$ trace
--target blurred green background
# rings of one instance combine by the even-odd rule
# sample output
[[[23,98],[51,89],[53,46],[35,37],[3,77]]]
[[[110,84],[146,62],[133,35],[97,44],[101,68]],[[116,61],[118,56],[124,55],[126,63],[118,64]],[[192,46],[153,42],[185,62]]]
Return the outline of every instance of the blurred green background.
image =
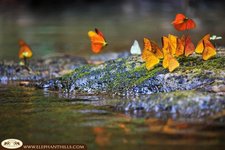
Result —
[[[128,51],[134,40],[137,39],[142,47],[142,41],[143,37],[148,37],[161,45],[161,36],[166,35],[169,33],[177,35],[183,34],[174,29],[171,23],[177,13],[184,13],[195,20],[197,28],[191,31],[193,42],[197,43],[203,35],[207,33],[219,35],[224,37],[225,33],[225,5],[225,1],[213,0],[156,0],[116,0],[112,1],[108,0],[57,0],[0,0],[0,60],[9,59],[18,60],[17,56],[19,48],[18,44],[18,40],[22,38],[30,45],[34,52],[34,57],[39,58],[48,55],[53,55],[56,53],[64,53],[81,56],[88,56],[92,54],[90,50],[90,42],[86,32],[97,27],[104,33],[106,39],[109,44],[103,51],[103,53],[110,52],[115,52]],[[224,39],[218,42],[218,45],[225,45]]]

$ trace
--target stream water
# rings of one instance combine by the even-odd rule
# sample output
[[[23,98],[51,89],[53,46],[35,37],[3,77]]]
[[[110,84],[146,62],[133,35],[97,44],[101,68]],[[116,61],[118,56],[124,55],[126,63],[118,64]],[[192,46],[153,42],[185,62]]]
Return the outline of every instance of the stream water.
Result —
[[[157,114],[143,114],[137,112],[133,114],[116,110],[114,106],[117,102],[123,99],[109,98],[105,99],[100,96],[86,96],[82,98],[67,98],[54,92],[39,90],[31,88],[21,87],[14,83],[6,86],[0,84],[0,118],[1,122],[0,127],[0,141],[9,138],[16,138],[21,140],[26,144],[70,144],[79,143],[86,144],[89,149],[122,149],[126,150],[131,149],[149,149],[149,147],[161,149],[164,148],[180,148],[184,149],[201,147],[211,149],[222,149],[224,145],[225,135],[224,136],[225,127],[222,122],[207,121],[203,119],[178,119],[170,117],[167,113],[160,116]]]
[[[31,47],[34,53],[33,57],[37,58],[56,53],[67,53],[73,55],[88,56],[92,54],[90,50],[90,42],[86,32],[97,27],[103,32],[109,45],[103,50],[103,53],[114,52],[128,51],[136,38],[139,42],[142,48],[142,42],[144,37],[148,37],[157,42],[161,45],[161,36],[169,34],[181,35],[182,34],[174,29],[171,23],[177,13],[183,12],[188,16],[194,19],[197,25],[196,29],[192,30],[191,33],[193,41],[195,44],[207,33],[214,34],[225,37],[225,32],[224,28],[225,24],[225,19],[224,7],[224,3],[218,0],[212,1],[204,0],[200,1],[186,0],[179,1],[175,0],[168,1],[164,0],[153,1],[149,0],[138,0],[104,1],[100,1],[97,3],[90,3],[78,4],[74,3],[70,4],[63,3],[59,5],[55,2],[45,4],[43,0],[35,5],[0,5],[0,59],[17,59],[18,47],[18,40],[21,38],[25,40]],[[224,40],[219,40],[216,44],[221,45],[225,44]]]

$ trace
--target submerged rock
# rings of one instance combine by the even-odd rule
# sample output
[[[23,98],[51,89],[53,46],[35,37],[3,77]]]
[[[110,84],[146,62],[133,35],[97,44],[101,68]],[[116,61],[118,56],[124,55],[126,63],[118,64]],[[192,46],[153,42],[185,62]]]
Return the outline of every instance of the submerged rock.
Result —
[[[225,101],[224,96],[220,96],[214,93],[210,93],[193,90],[189,90],[187,91],[179,91],[167,93],[157,93],[149,95],[144,95],[127,99],[127,100],[117,102],[115,105],[116,109],[122,111],[128,112],[135,115],[135,114],[140,113],[147,115],[149,114],[166,115],[162,113],[165,113],[171,117],[172,116],[176,118],[201,118],[211,116],[225,109]]]
[[[59,77],[65,74],[70,72],[76,68],[82,65],[87,64],[87,61],[83,58],[75,56],[63,55],[61,56],[56,56],[48,57],[43,59],[35,60],[31,60],[29,66],[22,66],[15,62],[4,62],[0,64],[0,81],[4,83],[10,80],[17,81],[25,81],[23,80],[30,81],[35,81]]]

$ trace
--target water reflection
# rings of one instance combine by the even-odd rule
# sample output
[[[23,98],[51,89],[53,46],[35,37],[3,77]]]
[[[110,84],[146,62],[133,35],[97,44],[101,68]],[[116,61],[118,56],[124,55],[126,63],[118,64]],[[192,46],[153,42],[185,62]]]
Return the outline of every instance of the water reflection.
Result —
[[[55,2],[58,6],[51,3],[34,1],[29,3],[19,3],[15,0],[11,3],[6,4],[1,1],[0,10],[0,58],[17,58],[18,45],[17,44],[18,39],[22,38],[28,42],[33,49],[35,57],[61,52],[76,55],[87,56],[91,54],[90,49],[90,43],[87,35],[87,31],[96,27],[100,28],[105,33],[109,46],[103,51],[107,52],[128,50],[134,39],[141,41],[143,37],[149,37],[160,43],[160,37],[169,33],[180,35],[177,31],[175,31],[170,23],[173,19],[176,13],[181,12],[185,12],[197,22],[197,28],[191,32],[195,44],[204,34],[209,33],[224,36],[225,32],[223,29],[225,25],[225,21],[220,18],[224,18],[224,10],[220,1],[211,1],[205,0],[199,1],[191,0],[181,1],[176,0],[168,1],[162,0],[158,1],[138,0],[133,0],[129,1],[125,0],[112,2],[108,1],[92,2],[86,1],[77,3],[77,1],[73,2],[69,1],[70,4],[65,5]],[[222,40],[219,44],[225,44]]]
[[[111,107],[107,107],[110,105],[110,99],[107,98],[107,103],[95,106],[90,103],[79,101],[79,103],[74,103],[64,98],[58,98],[57,93],[56,95],[47,93],[40,90],[21,87],[13,85],[3,86],[5,85],[0,85],[0,120],[5,120],[0,123],[0,140],[12,137],[20,139],[25,143],[37,144],[44,143],[54,144],[67,143],[83,143],[87,145],[88,149],[133,149],[140,148],[140,144],[143,149],[148,149],[152,145],[156,145],[163,147],[173,145],[184,145],[184,146],[197,144],[209,146],[222,146],[225,138],[224,133],[225,128],[223,123],[213,120],[192,120],[188,118],[177,120],[167,117],[155,117],[154,115],[150,115],[147,117],[135,117],[116,110]]]

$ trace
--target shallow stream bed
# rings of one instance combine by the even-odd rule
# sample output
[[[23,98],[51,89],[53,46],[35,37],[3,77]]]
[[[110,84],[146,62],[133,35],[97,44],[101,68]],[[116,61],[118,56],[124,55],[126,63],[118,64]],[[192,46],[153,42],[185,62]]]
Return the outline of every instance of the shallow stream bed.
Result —
[[[7,138],[16,138],[21,140],[26,144],[71,144],[78,143],[87,145],[88,149],[147,149],[155,147],[159,149],[166,148],[174,149],[172,147],[188,149],[193,146],[196,148],[203,147],[209,149],[221,149],[225,146],[224,142],[225,136],[224,114],[218,113],[209,117],[199,116],[183,117],[177,113],[168,113],[168,111],[150,112],[143,111],[142,109],[130,110],[125,109],[129,101],[133,101],[128,97],[124,98],[114,97],[110,97],[102,95],[82,95],[71,97],[64,94],[59,94],[54,92],[18,86],[17,82],[6,85],[0,85],[0,135],[1,141]]]

